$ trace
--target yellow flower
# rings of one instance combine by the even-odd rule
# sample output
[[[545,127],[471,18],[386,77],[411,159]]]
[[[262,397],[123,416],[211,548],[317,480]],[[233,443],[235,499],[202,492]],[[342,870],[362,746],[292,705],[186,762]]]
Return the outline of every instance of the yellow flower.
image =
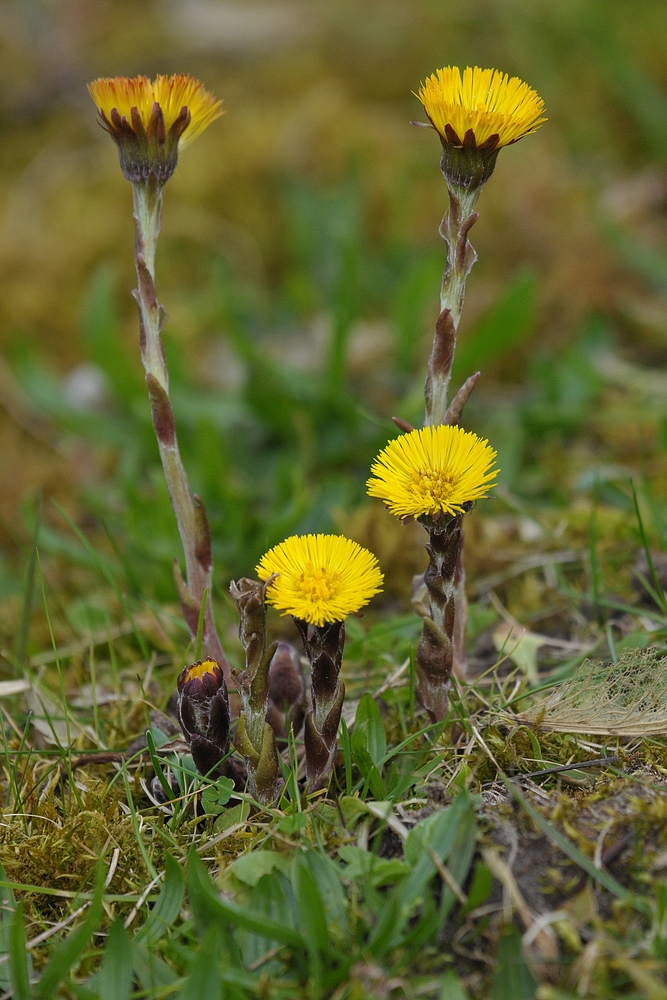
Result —
[[[372,467],[373,477],[367,483],[369,495],[383,500],[393,514],[400,518],[437,517],[442,513],[454,515],[465,511],[467,505],[483,497],[499,471],[491,468],[497,455],[486,440],[457,426],[437,425],[415,430],[391,441],[380,453]]]
[[[98,109],[100,123],[116,142],[121,153],[121,164],[126,177],[134,183],[147,180],[152,173],[160,182],[166,181],[175,169],[178,152],[200,134],[215,120],[223,114],[220,103],[206,90],[201,82],[185,73],[171,76],[158,75],[153,82],[143,75],[134,78],[118,77],[97,79],[88,85],[89,92]]]
[[[260,580],[265,581],[277,573],[276,579],[267,587],[267,601],[284,615],[289,614],[317,626],[340,621],[361,609],[381,588],[383,577],[374,555],[350,539],[334,535],[292,536],[274,547],[262,557],[256,571]]]
[[[458,67],[444,67],[428,77],[416,94],[423,106],[430,121],[445,143],[460,147],[469,146],[489,152],[515,142],[534,131],[545,121],[543,101],[535,91],[517,77],[510,78],[498,70],[466,67],[462,76]]]

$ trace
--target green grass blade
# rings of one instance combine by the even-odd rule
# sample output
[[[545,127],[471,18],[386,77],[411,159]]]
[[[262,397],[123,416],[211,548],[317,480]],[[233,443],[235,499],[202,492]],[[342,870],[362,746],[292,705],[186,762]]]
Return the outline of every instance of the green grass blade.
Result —
[[[170,855],[165,856],[165,871],[164,882],[157,901],[151,911],[147,921],[137,935],[137,939],[150,947],[154,946],[157,942],[175,922],[179,914],[183,901],[185,889],[185,878],[184,873],[177,861]]]
[[[108,935],[102,965],[98,980],[99,996],[105,1000],[128,1000],[131,993],[133,978],[132,966],[129,960],[130,939],[123,925],[122,919],[118,918],[113,922]]]
[[[459,827],[472,810],[472,803],[466,791],[462,790],[456,797],[451,805],[434,816],[430,824],[424,827],[424,821],[413,827],[406,842],[406,858],[413,868],[410,875],[395,888],[394,893],[400,905],[401,917],[397,924],[397,932],[407,920],[436,872],[436,867],[431,856],[431,851],[445,863],[455,844]]]
[[[529,969],[523,957],[521,947],[521,936],[516,928],[512,928],[501,938],[496,959],[496,967],[489,1000],[506,1000],[510,997],[514,1000],[534,1000],[538,984]]]
[[[440,994],[438,1000],[469,1000],[468,994],[455,972],[449,969],[442,978]]]
[[[156,753],[155,741],[152,733],[149,728],[146,732],[146,742],[150,757],[157,777],[169,801],[173,801],[177,798],[164,774],[162,767],[162,763]]]
[[[11,931],[16,911],[16,902],[13,892],[8,887],[3,887],[0,891],[0,958],[6,959],[10,952]],[[0,966],[0,989],[7,990],[11,985],[11,979],[8,965],[5,960]],[[6,872],[0,863],[0,878],[6,879]]]
[[[156,952],[150,951],[138,944],[135,940],[131,940],[128,961],[131,961],[132,968],[145,993],[141,994],[147,997],[164,996],[171,996],[173,992],[172,988],[177,979],[176,973]]]
[[[367,723],[367,738],[366,747],[374,765],[380,770],[387,750],[386,737],[382,717],[376,701],[368,692],[360,700],[355,717],[355,729],[363,723]]]
[[[368,944],[370,952],[376,959],[380,960],[392,946],[395,934],[395,929],[400,916],[400,903],[396,895],[392,894],[386,900],[376,924],[370,936]]]
[[[299,922],[310,952],[326,952],[329,948],[329,935],[326,913],[318,885],[302,857],[298,854],[294,860],[292,875],[292,882],[299,918]]]
[[[322,991],[323,967],[323,955],[328,951],[329,939],[326,914],[317,883],[298,855],[294,862],[292,880],[300,927],[303,932],[307,947],[309,959],[310,996],[319,997]]]
[[[21,611],[15,646],[15,656],[18,663],[23,664],[26,656],[34,591],[37,548],[42,518],[42,509],[43,495],[40,489],[37,506],[35,526],[26,568]]]
[[[131,820],[136,841],[146,868],[151,878],[155,880],[158,878],[158,874],[147,852],[139,826],[137,814],[129,782],[129,778],[125,762],[123,762],[122,770],[126,793],[127,803],[130,810]]]
[[[416,680],[416,668],[414,648],[410,644],[409,651],[409,715],[411,725],[414,725],[415,715]]]
[[[597,518],[599,484],[599,480],[596,476],[593,500],[589,522],[588,540],[590,571],[591,591],[593,595],[593,605],[596,619],[599,625],[603,624],[603,614],[600,602],[602,582],[602,576],[598,558]]]
[[[634,482],[631,479],[630,483],[632,491],[634,508],[637,521],[643,546],[646,556],[653,587],[651,595],[658,605],[663,614],[667,614],[667,600],[657,574],[652,557],[650,545],[641,514]]]
[[[218,961],[220,930],[217,926],[207,932],[191,965],[187,979],[178,996],[178,1000],[223,1000],[222,985],[218,967]]]
[[[341,740],[344,758],[346,796],[352,795],[353,784],[352,779],[352,755],[349,731],[345,720],[341,717]]]
[[[32,1000],[33,995],[30,984],[27,947],[23,919],[23,905],[19,904],[15,910],[9,934],[9,968],[11,984],[15,1000]]]

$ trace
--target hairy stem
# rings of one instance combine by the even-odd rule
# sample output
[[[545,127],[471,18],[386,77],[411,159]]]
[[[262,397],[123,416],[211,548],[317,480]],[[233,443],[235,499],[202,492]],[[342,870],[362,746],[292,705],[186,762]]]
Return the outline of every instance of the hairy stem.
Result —
[[[246,761],[249,793],[264,805],[274,801],[280,790],[280,771],[274,731],[267,720],[270,682],[269,674],[271,662],[278,646],[277,641],[266,648],[266,584],[245,578],[230,584],[230,592],[239,613],[239,637],[246,653],[246,668],[236,679],[240,700],[240,714],[235,744]]]
[[[333,768],[337,746],[337,737],[345,691],[340,675],[345,638],[344,622],[329,623],[322,626],[310,625],[301,619],[293,618],[302,639],[305,652],[311,668],[311,684],[312,710],[306,715],[304,735],[306,766],[306,776],[311,790],[324,786],[330,777]]]
[[[425,425],[436,425],[449,422],[447,397],[459,323],[464,302],[466,279],[476,259],[476,253],[468,240],[468,234],[478,217],[474,209],[481,190],[449,187],[449,208],[442,221],[440,232],[447,246],[447,259],[442,281],[440,300],[441,313],[438,322],[429,363],[425,394],[426,409],[425,416]]]
[[[133,199],[135,226],[135,260],[138,282],[134,296],[139,309],[141,355],[148,389],[152,419],[171,502],[176,518],[185,558],[186,580],[182,580],[176,566],[177,587],[184,615],[192,636],[196,636],[199,611],[205,589],[211,590],[213,568],[210,533],[203,504],[191,491],[179,451],[169,393],[168,370],[161,340],[161,331],[166,319],[166,312],[157,300],[154,282],[156,245],[160,230],[162,203],[162,186],[152,177],[146,182],[133,184]],[[227,683],[231,683],[231,672],[217,633],[210,599],[205,610],[203,641],[204,651],[221,665]]]
[[[456,395],[452,403],[448,405],[448,393],[459,323],[463,307],[467,277],[476,259],[476,253],[468,239],[468,234],[478,217],[475,207],[480,193],[481,187],[465,188],[448,184],[449,207],[439,230],[447,246],[447,259],[442,281],[440,301],[441,311],[436,326],[436,331],[429,361],[425,392],[425,425],[458,424],[464,406],[479,377],[478,373],[470,377]],[[465,676],[467,667],[465,643],[467,624],[467,602],[465,592],[465,572],[462,559],[463,536],[462,531],[453,599],[456,621],[453,637],[452,667],[459,676]]]
[[[462,515],[457,515],[441,530],[431,529],[429,543],[426,547],[429,554],[429,564],[424,577],[432,615],[425,618],[416,658],[416,688],[419,699],[435,721],[442,720],[447,714],[449,685],[453,662],[454,643],[459,626],[456,597],[458,581],[462,565],[461,555],[462,537]]]

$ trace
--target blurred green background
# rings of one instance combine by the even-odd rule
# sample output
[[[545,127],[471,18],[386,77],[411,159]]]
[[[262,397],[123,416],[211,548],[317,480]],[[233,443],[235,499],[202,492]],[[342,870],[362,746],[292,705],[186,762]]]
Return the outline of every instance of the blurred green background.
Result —
[[[457,383],[481,366],[484,376],[466,413],[466,426],[488,435],[500,453],[501,489],[469,529],[469,576],[492,572],[527,546],[546,544],[535,525],[546,518],[556,539],[586,537],[594,497],[611,548],[627,560],[637,545],[628,476],[639,483],[656,545],[664,547],[667,428],[667,22],[663,0],[332,0],[94,0],[3,0],[0,10],[0,580],[0,628],[6,642],[15,631],[23,574],[42,492],[39,544],[51,583],[64,605],[53,613],[59,639],[94,624],[94,600],[72,606],[73,594],[90,591],[94,562],[62,516],[61,507],[124,573],[126,588],[159,601],[174,601],[170,562],[180,550],[150,423],[137,343],[130,188],[119,170],[115,148],[97,124],[85,83],[96,76],[191,72],[224,101],[227,114],[185,153],[168,188],[157,265],[158,294],[171,316],[164,332],[181,446],[193,487],[205,499],[212,524],[220,594],[230,577],[249,574],[263,549],[295,531],[343,529],[375,549],[388,573],[388,599],[405,603],[409,576],[421,564],[420,539],[365,499],[364,484],[373,455],[394,433],[392,413],[417,423],[444,258],[438,226],[447,202],[436,135],[408,124],[424,116],[412,92],[433,69],[448,64],[494,66],[527,80],[546,101],[549,121],[537,134],[504,151],[483,194],[472,240],[480,256],[470,278],[455,372]]]

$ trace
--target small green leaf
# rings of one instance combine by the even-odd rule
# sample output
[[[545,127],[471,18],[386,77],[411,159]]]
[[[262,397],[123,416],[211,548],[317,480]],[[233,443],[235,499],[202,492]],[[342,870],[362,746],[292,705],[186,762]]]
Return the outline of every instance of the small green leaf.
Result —
[[[155,747],[160,748],[169,742],[170,742],[170,738],[163,730],[156,726],[152,726],[150,731],[154,742]]]
[[[351,845],[345,845],[338,849],[338,855],[348,864],[342,873],[344,878],[349,879],[367,881],[374,886],[378,887],[394,883],[409,873],[410,869],[406,863],[398,859],[388,859],[382,858],[364,849]]]
[[[534,1000],[535,995],[538,984],[532,975],[521,953],[521,936],[517,930],[512,927],[501,938],[496,959],[496,968],[490,995],[490,1000],[506,1000],[510,997],[514,1000]]]
[[[224,810],[228,803],[234,790],[234,784],[232,780],[226,777],[222,776],[213,784],[207,786],[203,791],[201,797],[202,804],[206,813],[212,815],[218,815]]]
[[[108,936],[102,964],[98,979],[98,988],[99,996],[105,1000],[127,1000],[130,996],[133,978],[132,965],[128,960],[130,944],[129,936],[124,928],[122,920],[118,917],[111,926]]]
[[[223,810],[214,822],[214,829],[216,833],[221,833],[235,825],[244,822],[249,816],[250,807],[248,802],[242,801],[237,805]]]
[[[230,865],[229,870],[241,881],[250,886],[255,886],[263,876],[275,870],[285,873],[289,870],[289,858],[269,850],[255,850],[240,856]]]
[[[299,812],[287,815],[281,819],[277,826],[278,831],[287,835],[291,836],[299,832],[310,823],[308,815]]]
[[[288,945],[294,948],[305,949],[305,941],[302,935],[292,929],[238,904],[228,899],[218,891],[195,851],[191,851],[188,861],[186,880],[188,893],[196,924],[203,930],[213,923],[226,928],[232,925],[260,934],[274,941]]]

